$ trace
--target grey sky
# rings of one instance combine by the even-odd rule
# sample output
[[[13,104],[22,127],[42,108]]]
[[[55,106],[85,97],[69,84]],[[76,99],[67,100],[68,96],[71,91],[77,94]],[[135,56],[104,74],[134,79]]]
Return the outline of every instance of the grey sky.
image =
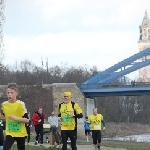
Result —
[[[83,66],[86,65],[90,67],[93,66],[97,66],[99,70],[104,70],[113,65],[125,59],[138,52],[139,26],[141,25],[146,8],[150,15],[150,10],[148,6],[150,6],[150,0],[127,0],[125,1],[117,0],[78,0],[24,0],[20,1],[16,0],[6,0],[5,4],[6,6],[4,11],[6,19],[3,30],[4,36],[4,41],[6,52],[5,64],[14,64],[16,60],[19,62],[27,59],[40,66],[41,64],[41,55],[45,61],[47,57],[49,61],[49,66],[58,65],[63,62],[67,62],[71,65]],[[129,77],[133,78],[138,74],[135,73]]]

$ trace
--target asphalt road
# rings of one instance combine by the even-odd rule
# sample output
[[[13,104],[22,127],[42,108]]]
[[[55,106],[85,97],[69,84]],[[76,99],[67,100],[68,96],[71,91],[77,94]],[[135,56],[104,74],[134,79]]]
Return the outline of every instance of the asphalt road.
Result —
[[[94,149],[93,145],[77,145],[77,149],[80,150],[94,150]],[[127,149],[121,148],[114,148],[101,146],[101,149],[104,150],[125,150]],[[43,146],[47,148],[50,147],[51,147],[53,146],[48,143],[44,143]],[[32,142],[29,144],[34,146],[34,142]],[[40,144],[39,144],[35,146],[40,146]],[[57,145],[57,147],[58,147],[58,146]],[[69,147],[68,146],[68,148],[69,148]]]

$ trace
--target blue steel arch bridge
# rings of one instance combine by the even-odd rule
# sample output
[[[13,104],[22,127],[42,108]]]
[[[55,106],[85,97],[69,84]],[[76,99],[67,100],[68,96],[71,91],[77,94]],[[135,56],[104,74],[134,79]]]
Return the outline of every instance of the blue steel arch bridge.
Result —
[[[88,98],[98,97],[107,96],[135,96],[146,95],[150,95],[150,82],[140,82],[142,83],[134,82],[129,85],[126,84],[125,75],[126,75],[139,69],[146,66],[150,65],[150,59],[148,59],[150,55],[150,48],[148,48],[126,59],[103,71],[92,77],[83,83],[79,85],[78,85],[83,94]],[[120,78],[123,80],[117,84],[112,82],[118,79]]]

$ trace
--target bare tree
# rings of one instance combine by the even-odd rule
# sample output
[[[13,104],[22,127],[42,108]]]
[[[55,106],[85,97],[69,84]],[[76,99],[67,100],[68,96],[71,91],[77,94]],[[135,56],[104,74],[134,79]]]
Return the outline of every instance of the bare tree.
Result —
[[[4,12],[4,0],[1,0],[0,3],[0,70],[3,66],[3,63],[2,62],[4,58],[4,49],[3,36],[3,31],[2,28],[3,30],[3,26],[5,19],[4,14],[3,10]]]

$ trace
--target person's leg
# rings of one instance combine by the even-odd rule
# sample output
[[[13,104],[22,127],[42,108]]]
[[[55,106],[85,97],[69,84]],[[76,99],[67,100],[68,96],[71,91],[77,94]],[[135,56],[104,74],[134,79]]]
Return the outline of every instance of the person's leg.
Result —
[[[29,132],[30,127],[26,126],[26,130],[28,135],[27,138],[27,145],[29,143],[29,139],[30,131]]]
[[[70,130],[69,132],[68,130],[68,135],[71,141],[71,146],[72,150],[77,150],[76,143],[76,139],[77,139],[76,135],[76,131],[74,130]]]
[[[87,130],[87,143],[89,141],[90,131],[91,130]]]
[[[53,133],[52,131],[54,138],[55,144],[58,144],[56,145],[60,144],[59,135],[58,137],[57,128],[55,127],[53,127]]]
[[[88,132],[89,131],[85,130],[85,134],[87,142],[88,142]]]
[[[97,133],[97,137],[98,145],[97,143],[98,150],[100,150],[101,137],[101,131],[98,131]]]
[[[25,137],[16,137],[15,139],[17,143],[18,150],[25,150]]]
[[[40,132],[39,127],[40,126],[35,126],[36,138],[35,137],[36,142],[35,140],[35,145],[37,145]]]
[[[12,145],[13,145],[13,144],[15,140],[12,136],[7,135],[5,138],[3,150],[10,150]]]
[[[3,130],[0,126],[0,150],[3,150],[4,137]]]
[[[93,130],[92,133],[93,143],[93,147],[94,145],[95,150],[97,150],[97,134],[95,130]]]
[[[41,142],[40,141],[42,147],[43,143],[43,125],[40,126],[40,130]]]
[[[68,129],[67,131],[65,130],[61,130],[62,144],[63,144],[62,149],[63,150],[67,150],[67,145],[68,133],[67,135]]]
[[[28,133],[28,137],[27,141],[29,144],[30,140],[30,128],[29,126]]]

